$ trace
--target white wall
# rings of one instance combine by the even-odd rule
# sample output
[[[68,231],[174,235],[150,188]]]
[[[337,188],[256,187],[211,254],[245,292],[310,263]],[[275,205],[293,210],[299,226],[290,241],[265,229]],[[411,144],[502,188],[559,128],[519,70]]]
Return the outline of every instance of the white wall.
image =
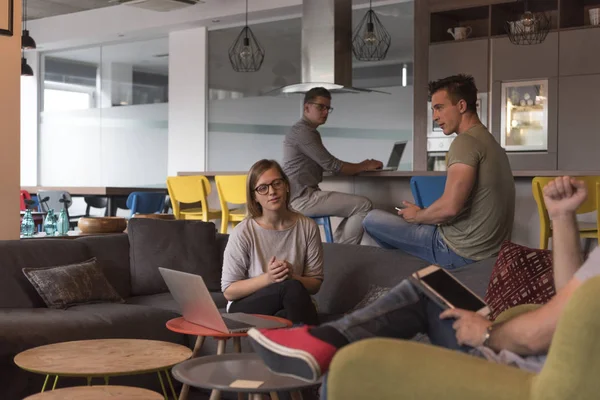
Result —
[[[169,124],[168,147],[168,175],[176,175],[178,171],[205,171],[206,140],[207,74],[207,31],[205,27],[174,32],[169,35]]]
[[[292,125],[301,118],[302,102],[302,95],[295,95],[288,97],[260,97],[209,101],[208,171],[245,171],[259,158],[273,158],[281,161],[283,136],[287,133]],[[391,94],[342,94],[333,96],[332,105],[334,109],[326,124],[319,128],[322,135],[324,144],[332,154],[345,161],[358,162],[368,158],[380,159],[386,164],[394,142],[405,139],[409,142],[401,162],[403,169],[412,169],[412,87],[390,87],[381,89]]]

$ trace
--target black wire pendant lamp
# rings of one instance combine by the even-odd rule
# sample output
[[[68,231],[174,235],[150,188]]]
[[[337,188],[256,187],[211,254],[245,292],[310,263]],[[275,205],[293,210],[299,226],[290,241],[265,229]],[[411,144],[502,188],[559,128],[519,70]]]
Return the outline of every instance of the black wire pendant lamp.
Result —
[[[33,76],[34,74],[32,69],[31,66],[28,65],[27,61],[22,54],[21,63],[21,76]]]
[[[26,28],[27,20],[27,1],[23,0],[22,21],[23,27],[21,41],[21,49],[36,49],[36,43],[34,39],[30,36],[29,32]]]
[[[228,54],[233,69],[237,72],[255,72],[260,69],[265,57],[265,50],[263,49],[251,30],[248,25],[248,0],[246,0],[246,22],[244,27],[230,48]]]
[[[533,13],[528,6],[528,1],[524,0],[524,12],[518,20],[505,22],[505,29],[511,42],[516,45],[532,45],[542,43],[546,38],[550,30],[551,24],[551,17],[543,12],[539,12]]]
[[[364,61],[379,61],[385,59],[391,43],[391,37],[375,13],[372,8],[372,0],[369,3],[369,9],[356,28],[353,34],[352,43],[353,52],[357,60]]]

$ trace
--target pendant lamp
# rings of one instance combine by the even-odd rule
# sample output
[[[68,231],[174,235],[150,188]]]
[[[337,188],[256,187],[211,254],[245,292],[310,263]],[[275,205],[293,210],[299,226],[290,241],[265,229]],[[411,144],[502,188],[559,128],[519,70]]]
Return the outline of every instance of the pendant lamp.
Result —
[[[375,13],[372,8],[372,0],[369,3],[369,9],[354,31],[352,41],[352,48],[356,59],[362,61],[379,61],[385,59],[391,43],[391,37]]]
[[[251,30],[248,25],[248,0],[246,0],[246,22],[244,27],[234,42],[229,49],[228,53],[230,62],[235,72],[255,72],[260,69],[265,57],[265,50],[263,49]]]
[[[27,0],[23,0],[23,9],[22,13],[23,17],[23,28],[21,42],[21,49],[36,49],[36,43],[34,39],[30,36],[29,32],[26,28],[27,24]]]

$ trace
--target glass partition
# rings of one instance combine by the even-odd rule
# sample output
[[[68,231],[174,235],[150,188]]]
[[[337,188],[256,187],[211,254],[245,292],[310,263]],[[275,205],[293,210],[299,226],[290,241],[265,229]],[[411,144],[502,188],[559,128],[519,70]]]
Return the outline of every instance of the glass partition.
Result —
[[[39,151],[40,184],[46,186],[140,186],[165,183],[167,173],[168,97],[168,38],[46,53],[42,57],[42,100]]]
[[[257,73],[235,73],[229,63],[227,51],[242,27],[209,31],[209,96],[207,163],[209,171],[246,171],[257,160],[263,158],[282,159],[282,144],[284,136],[302,116],[302,95],[298,94],[286,97],[270,96],[269,92],[280,87],[301,82],[301,18],[295,18],[251,25],[252,30],[266,52],[264,63]],[[331,102],[336,111],[330,115],[327,123],[319,128],[324,144],[332,154],[345,161],[359,162],[367,158],[375,158],[387,163],[396,141],[408,141],[399,169],[412,170],[413,98],[412,78],[414,5],[412,1],[373,8],[392,37],[392,45],[385,60],[378,62],[353,62],[353,87],[372,88],[388,93],[334,94]],[[353,25],[357,24],[369,8],[362,4],[353,10]]]

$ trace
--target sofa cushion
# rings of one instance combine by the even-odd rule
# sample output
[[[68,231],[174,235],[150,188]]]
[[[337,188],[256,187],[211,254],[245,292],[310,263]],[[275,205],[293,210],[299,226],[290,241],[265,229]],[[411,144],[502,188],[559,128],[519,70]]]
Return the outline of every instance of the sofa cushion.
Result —
[[[126,303],[142,305],[159,308],[181,314],[181,310],[180,307],[174,299],[170,292],[164,293],[151,295],[137,296],[131,297],[126,299]],[[226,308],[227,302],[222,292],[209,292],[218,309],[219,308]]]
[[[105,276],[121,297],[126,298],[130,296],[131,292],[130,267],[129,256],[129,239],[127,234],[121,233],[120,234],[97,236],[84,236],[76,240],[86,245],[89,251],[91,257],[95,257]]]
[[[131,294],[135,296],[156,294],[166,292],[167,287],[157,268],[161,267],[201,275],[209,290],[220,291],[221,267],[216,240],[216,232],[215,225],[210,222],[180,220],[176,221],[140,218],[130,219],[128,230],[130,245],[131,285]]]
[[[165,326],[167,321],[179,315],[168,311],[145,306],[110,303],[75,306],[65,310],[43,308],[33,309],[14,309],[10,310],[0,309],[0,335],[3,339],[0,343],[0,358],[12,357],[23,350],[42,345],[66,341],[105,338],[136,338],[162,340],[179,343],[184,343],[182,335],[171,332]]]
[[[391,288],[387,287],[383,287],[378,285],[372,284],[369,288],[367,293],[360,302],[351,309],[348,313],[350,313],[365,307],[369,305],[388,293]]]
[[[414,272],[429,265],[429,263],[399,250],[390,250],[372,246],[324,243],[324,280],[320,290],[314,297],[317,301],[319,313],[326,314],[342,314],[351,309],[362,300],[369,290],[370,285],[374,284],[379,286],[392,287],[400,282]]]
[[[101,269],[94,258],[81,263],[62,266],[39,268],[23,268],[23,272],[49,308],[67,308],[74,305],[107,302],[116,302],[120,303],[124,301],[106,279]]]
[[[22,308],[45,307],[45,303],[22,272],[22,268],[39,268],[60,265],[66,265],[81,262],[90,258],[87,247],[83,244],[71,239],[25,239],[21,240],[14,240],[0,241],[0,308]]]
[[[524,304],[543,304],[550,300],[555,294],[555,290],[553,278],[551,251],[545,250],[533,249],[513,243],[509,241],[504,241],[490,279],[485,299],[491,310],[490,319],[494,319],[502,312],[509,308]]]

